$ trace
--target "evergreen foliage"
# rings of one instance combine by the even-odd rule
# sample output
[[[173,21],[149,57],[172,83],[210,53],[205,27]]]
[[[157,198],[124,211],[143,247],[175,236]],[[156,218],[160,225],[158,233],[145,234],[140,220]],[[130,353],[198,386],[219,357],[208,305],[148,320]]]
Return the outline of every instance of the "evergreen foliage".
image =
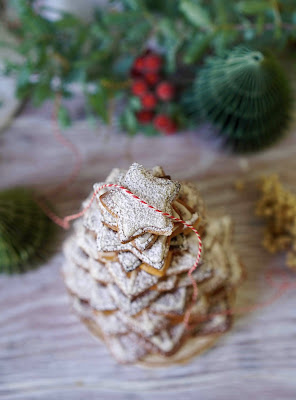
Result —
[[[32,191],[27,189],[19,188],[14,189],[10,189],[0,192],[0,273],[5,273],[10,274],[17,273],[21,273],[34,268],[50,254],[50,250],[56,230],[54,223],[48,218],[40,207],[36,202]]]

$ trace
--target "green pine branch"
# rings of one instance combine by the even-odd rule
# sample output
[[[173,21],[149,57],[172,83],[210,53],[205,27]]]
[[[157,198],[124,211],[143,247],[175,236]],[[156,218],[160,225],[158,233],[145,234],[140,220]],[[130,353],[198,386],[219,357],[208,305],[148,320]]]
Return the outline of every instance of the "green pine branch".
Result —
[[[122,12],[112,7],[107,10],[95,10],[93,23],[87,23],[68,13],[60,13],[60,17],[55,21],[47,20],[35,0],[15,0],[14,4],[18,15],[18,24],[14,31],[20,42],[15,51],[22,56],[23,61],[19,63],[6,63],[6,73],[17,75],[17,95],[21,98],[32,97],[34,104],[39,107],[45,100],[54,98],[57,93],[65,99],[74,95],[73,84],[80,84],[85,95],[86,107],[91,110],[104,121],[108,121],[108,104],[113,97],[126,90],[129,77],[129,69],[133,59],[145,49],[150,39],[156,39],[166,59],[168,72],[173,73],[183,64],[194,67],[210,53],[219,53],[238,43],[262,42],[275,48],[275,43],[284,46],[290,38],[296,39],[296,11],[292,0],[171,0],[167,2],[156,0],[121,0]]]

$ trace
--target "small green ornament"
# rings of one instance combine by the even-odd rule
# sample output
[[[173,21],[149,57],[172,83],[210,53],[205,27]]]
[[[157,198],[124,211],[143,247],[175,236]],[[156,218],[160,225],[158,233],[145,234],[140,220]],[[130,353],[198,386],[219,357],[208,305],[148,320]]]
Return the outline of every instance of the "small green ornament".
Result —
[[[289,121],[292,102],[292,92],[287,77],[278,62],[269,54],[265,52],[257,51],[242,47],[238,47],[220,57],[210,57],[198,75],[195,82],[193,100],[194,112],[200,114],[216,126],[226,142],[236,151],[243,152],[256,151],[271,144],[282,135]]]
[[[5,273],[10,274],[17,273],[21,273],[36,267],[38,262],[43,261],[50,253],[50,248],[52,244],[55,231],[56,231],[54,223],[48,218],[35,199],[34,194],[31,190],[19,188],[5,190],[0,193],[0,273]]]

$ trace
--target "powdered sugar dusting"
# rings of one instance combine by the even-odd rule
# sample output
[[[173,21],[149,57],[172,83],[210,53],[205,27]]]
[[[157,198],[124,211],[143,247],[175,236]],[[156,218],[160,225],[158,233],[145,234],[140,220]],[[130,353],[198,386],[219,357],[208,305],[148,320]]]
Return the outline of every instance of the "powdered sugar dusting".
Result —
[[[142,262],[141,260],[132,253],[128,251],[126,252],[122,252],[118,253],[118,259],[122,266],[126,272],[130,272],[134,270],[140,266]]]
[[[155,298],[159,295],[157,291],[149,291],[131,301],[127,296],[125,296],[122,292],[114,283],[108,286],[111,295],[115,303],[120,310],[128,315],[135,315],[146,308]]]
[[[66,285],[71,295],[73,306],[82,319],[89,322],[96,332],[101,336],[116,358],[122,363],[132,363],[142,359],[151,354],[160,354],[168,357],[177,352],[181,345],[191,336],[209,335],[226,331],[230,325],[230,317],[225,315],[216,315],[207,320],[209,314],[229,309],[228,293],[238,285],[242,276],[240,261],[232,246],[232,222],[228,217],[206,221],[205,210],[203,202],[194,185],[172,182],[160,166],[148,171],[138,164],[134,164],[127,170],[113,169],[107,179],[108,183],[120,184],[151,205],[199,227],[205,228],[201,263],[191,276],[198,285],[198,298],[191,310],[189,322],[197,324],[193,331],[186,330],[183,320],[186,311],[192,300],[192,282],[187,273],[195,261],[199,245],[196,235],[191,233],[180,224],[176,224],[142,204],[128,194],[117,189],[96,191],[102,184],[95,184],[96,198],[81,219],[74,223],[74,233],[65,243],[64,250],[67,261],[63,269]],[[82,204],[85,208],[93,196],[93,192]],[[202,315],[204,322],[199,319]]]
[[[111,262],[106,264],[107,269],[113,278],[116,284],[122,291],[126,296],[132,299],[145,291],[158,282],[158,278],[145,272],[140,269],[136,271],[131,272],[128,276],[123,269],[119,262]]]
[[[175,291],[163,294],[155,301],[151,307],[151,309],[157,313],[166,314],[176,313],[177,314],[182,314],[185,308],[187,297],[187,292],[186,288],[179,288],[175,290]]]
[[[147,232],[155,233],[169,236],[172,232],[174,226],[172,221],[144,205],[126,193],[117,189],[113,189],[108,192],[101,201],[108,209],[113,208],[118,218],[118,231],[121,242],[126,242],[137,236]],[[178,194],[180,188],[180,184],[166,179],[154,177],[150,172],[146,170],[140,165],[135,163],[130,168],[120,183],[136,195],[149,204],[165,212],[172,214],[172,203]]]

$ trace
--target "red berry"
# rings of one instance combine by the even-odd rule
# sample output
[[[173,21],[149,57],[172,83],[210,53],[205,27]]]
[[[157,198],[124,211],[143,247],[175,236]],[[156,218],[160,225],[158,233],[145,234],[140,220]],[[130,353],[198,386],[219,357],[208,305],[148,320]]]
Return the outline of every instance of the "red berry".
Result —
[[[133,68],[130,70],[130,74],[131,78],[135,79],[138,78],[142,77],[142,73],[141,73],[137,70]]]
[[[136,96],[141,97],[145,95],[147,93],[148,89],[147,83],[144,80],[140,79],[138,80],[137,80],[132,83],[131,92]]]
[[[145,71],[148,71],[155,72],[159,71],[162,66],[162,59],[159,55],[151,53],[150,53],[144,57],[144,67]]]
[[[136,71],[140,72],[144,72],[143,71],[145,67],[145,58],[143,56],[139,56],[141,57],[136,58],[133,63],[132,68],[133,69]]]
[[[159,81],[160,80],[160,76],[156,73],[152,72],[149,72],[144,75],[145,80],[148,84],[152,86],[156,85]]]
[[[146,110],[142,110],[136,113],[136,117],[139,122],[143,124],[147,124],[147,123],[151,122],[154,116],[154,113],[152,111]]]
[[[154,109],[157,103],[157,100],[154,94],[152,93],[146,93],[141,99],[141,101],[143,108],[151,110],[152,109]]]
[[[175,94],[175,88],[171,83],[164,81],[160,83],[159,84],[156,89],[156,93],[160,100],[167,101],[172,100]]]
[[[164,114],[160,114],[156,116],[154,120],[154,124],[155,128],[164,133],[167,135],[169,135],[175,133],[177,130],[177,126],[175,122],[168,116]]]

